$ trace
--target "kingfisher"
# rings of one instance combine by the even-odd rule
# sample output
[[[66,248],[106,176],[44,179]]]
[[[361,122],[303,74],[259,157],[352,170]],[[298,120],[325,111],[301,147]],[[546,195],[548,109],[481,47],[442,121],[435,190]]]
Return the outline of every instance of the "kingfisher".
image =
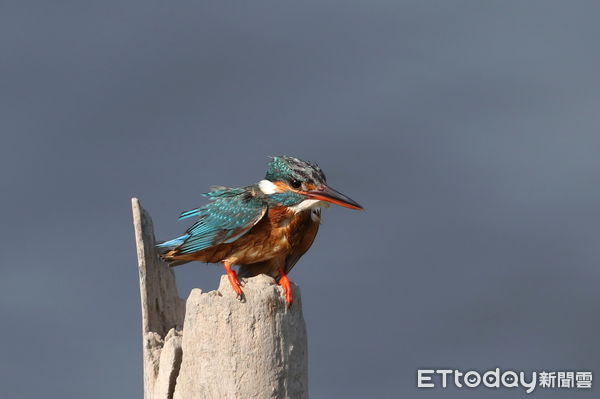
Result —
[[[283,289],[287,307],[292,305],[292,292],[291,283],[287,275],[312,244],[318,231],[321,219],[321,208],[334,204],[357,210],[364,209],[358,203],[327,185],[325,175],[317,164],[288,156],[274,156],[269,162],[265,178],[255,184],[238,188],[216,186],[204,195],[211,200],[208,204],[182,213],[179,220],[197,217],[197,221],[181,236],[159,244],[162,258],[172,267],[195,261],[210,263],[222,263],[231,286],[240,299],[243,295],[238,277],[250,277],[263,273],[275,278]],[[234,265],[239,266],[239,273],[232,269]]]

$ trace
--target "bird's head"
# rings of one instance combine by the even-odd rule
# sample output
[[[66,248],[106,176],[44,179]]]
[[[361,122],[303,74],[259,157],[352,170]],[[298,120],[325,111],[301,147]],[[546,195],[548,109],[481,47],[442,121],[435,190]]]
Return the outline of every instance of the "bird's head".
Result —
[[[327,205],[331,203],[353,209],[362,210],[362,206],[350,198],[331,188],[326,183],[326,178],[319,165],[288,156],[276,156],[269,162],[265,180],[259,181],[259,187],[262,192],[277,202],[296,210],[300,210]]]

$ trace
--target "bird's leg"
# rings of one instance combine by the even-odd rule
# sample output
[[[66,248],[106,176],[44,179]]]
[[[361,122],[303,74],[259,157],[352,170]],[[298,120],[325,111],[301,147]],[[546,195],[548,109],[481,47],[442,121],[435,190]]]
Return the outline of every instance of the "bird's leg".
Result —
[[[281,276],[278,282],[279,285],[283,288],[285,296],[286,303],[288,308],[291,306],[293,300],[291,283],[285,272],[283,268],[281,268],[278,270]]]
[[[242,296],[242,292],[238,278],[236,272],[231,268],[232,264],[228,261],[223,261],[223,264],[228,277],[230,283],[234,291],[235,291],[239,298],[243,297]]]

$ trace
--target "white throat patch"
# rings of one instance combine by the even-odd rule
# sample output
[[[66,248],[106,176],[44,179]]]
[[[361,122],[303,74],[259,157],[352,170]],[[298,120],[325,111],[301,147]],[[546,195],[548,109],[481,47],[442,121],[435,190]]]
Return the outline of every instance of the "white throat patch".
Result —
[[[323,201],[312,199],[307,199],[294,206],[289,207],[288,209],[296,213],[306,210],[314,208],[328,206],[328,203]]]

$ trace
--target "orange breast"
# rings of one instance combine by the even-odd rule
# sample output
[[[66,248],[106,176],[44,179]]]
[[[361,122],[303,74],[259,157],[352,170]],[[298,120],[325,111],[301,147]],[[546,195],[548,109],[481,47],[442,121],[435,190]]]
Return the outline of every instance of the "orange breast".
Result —
[[[311,209],[299,213],[294,216],[290,224],[288,232],[288,240],[290,243],[292,249],[286,258],[285,265],[286,274],[292,269],[301,256],[308,251],[315,239],[320,225],[320,210],[309,210]]]

